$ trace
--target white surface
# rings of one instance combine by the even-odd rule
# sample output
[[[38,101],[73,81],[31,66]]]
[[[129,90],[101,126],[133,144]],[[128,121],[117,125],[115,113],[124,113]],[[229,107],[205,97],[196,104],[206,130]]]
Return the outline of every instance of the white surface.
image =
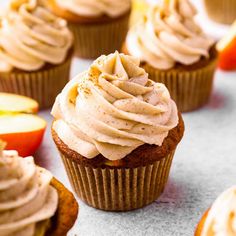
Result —
[[[169,180],[164,193],[156,202],[142,209],[125,213],[109,213],[97,210],[90,207],[79,201],[80,207],[79,218],[69,236],[108,236],[112,235],[117,236],[173,236],[183,235],[192,236],[196,225],[203,213],[211,204],[218,195],[227,188],[236,184],[236,96],[236,73],[227,73],[218,72],[216,77],[214,91],[210,103],[203,108],[194,112],[183,115],[186,128],[185,135],[176,153],[172,167]],[[53,174],[69,188],[70,186],[61,161],[50,135],[50,127],[52,119],[48,111],[44,111],[39,114],[48,121],[47,131],[42,145],[35,156],[37,163],[52,171]],[[86,69],[89,65],[91,61],[79,60],[75,60],[73,65],[72,76]],[[203,25],[212,28],[209,24],[203,20]],[[0,0],[0,6],[7,1],[8,0]],[[218,27],[215,32],[222,31]]]

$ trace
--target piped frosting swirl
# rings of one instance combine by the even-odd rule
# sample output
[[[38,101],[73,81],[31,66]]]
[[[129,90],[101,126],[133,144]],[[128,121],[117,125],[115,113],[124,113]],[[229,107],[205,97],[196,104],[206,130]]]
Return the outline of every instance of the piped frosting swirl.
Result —
[[[196,63],[203,57],[209,57],[209,50],[214,43],[214,41],[206,36],[196,23],[195,24],[194,18],[196,14],[196,10],[188,0],[163,0],[161,6],[152,6],[145,17],[141,21],[131,28],[128,34],[126,42],[126,47],[130,54],[139,58],[143,61],[146,62],[155,68],[164,70],[172,68],[178,63],[185,65],[190,65]]]
[[[67,26],[66,21],[53,15],[46,9],[39,4],[38,0],[24,0],[22,1],[18,0],[16,1],[12,1],[6,15],[2,18],[0,26],[0,71],[10,71],[14,68],[20,69],[26,71],[33,71],[41,69],[46,63],[52,64],[54,65],[62,63],[65,59],[72,45],[73,37]]]
[[[114,0],[63,0],[56,0],[57,4],[61,7],[75,14],[80,16],[91,17],[98,17],[104,15],[106,15],[110,17],[115,18],[123,14],[129,10],[131,6],[131,1],[129,0],[118,0],[120,1]]]
[[[37,229],[37,223],[50,219],[55,214],[58,202],[57,190],[50,186],[50,182],[52,178],[51,174],[46,170],[35,165],[32,157],[23,158],[19,157],[17,151],[1,151],[0,156],[0,236],[22,236],[20,235],[28,236],[34,236]]]
[[[73,150],[88,158],[93,158],[100,153],[106,158],[110,160],[117,160],[121,159],[138,147],[146,143],[160,146],[170,130],[177,126],[178,122],[178,117],[176,105],[171,99],[167,88],[162,84],[154,82],[148,79],[148,75],[143,69],[139,67],[139,59],[116,52],[107,56],[102,56],[95,61],[87,71],[79,75],[70,81],[58,96],[52,110],[52,114],[56,120],[54,123],[53,128],[61,139],[66,144]]]

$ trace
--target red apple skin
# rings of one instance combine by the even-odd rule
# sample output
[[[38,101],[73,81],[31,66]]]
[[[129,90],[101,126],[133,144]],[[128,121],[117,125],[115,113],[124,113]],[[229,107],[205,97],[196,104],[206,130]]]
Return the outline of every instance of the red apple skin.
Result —
[[[218,65],[220,69],[227,71],[236,70],[236,36],[227,47],[221,52],[220,52],[219,56],[219,60]]]
[[[25,157],[33,155],[36,151],[42,142],[46,127],[45,128],[38,130],[37,130],[30,132],[14,133],[4,134],[0,134],[0,139],[1,139],[7,143],[6,150],[14,150],[18,151],[19,155],[23,157]]]

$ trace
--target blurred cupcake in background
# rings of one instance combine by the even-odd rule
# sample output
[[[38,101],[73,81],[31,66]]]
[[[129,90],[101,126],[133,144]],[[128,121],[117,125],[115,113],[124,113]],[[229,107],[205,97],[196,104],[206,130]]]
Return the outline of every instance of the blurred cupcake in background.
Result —
[[[196,10],[188,0],[165,0],[160,5],[152,6],[144,18],[131,28],[127,36],[123,49],[125,53],[138,57],[141,61],[141,65],[149,75],[151,80],[164,83],[168,88],[173,99],[175,100],[180,111],[189,111],[197,108],[207,103],[211,93],[213,81],[213,76],[216,65],[217,53],[212,39],[206,36],[195,22],[194,17],[196,14]]]
[[[235,19],[236,21],[236,1],[234,0],[204,0],[204,3],[206,11],[210,19],[219,23],[228,24],[232,24]]]
[[[236,186],[233,186],[225,191],[218,197],[210,208],[211,209],[207,210],[201,219],[199,223],[195,232],[195,236],[235,236],[236,234]]]
[[[62,89],[69,79],[71,60],[73,53],[72,46],[73,40],[73,36],[67,27],[66,21],[55,16],[46,9],[40,5],[40,2],[36,0],[14,0],[10,2],[7,12],[1,20],[0,31],[0,91],[15,93],[28,96],[38,101],[40,108],[49,108],[53,103],[57,94]]]
[[[107,56],[101,56],[90,66],[89,70],[80,74],[70,81],[58,96],[52,110],[54,121],[52,127],[52,135],[63,161],[72,186],[80,198],[88,204],[96,208],[109,211],[125,211],[140,208],[155,201],[164,190],[169,174],[173,157],[178,144],[182,138],[184,130],[184,125],[181,115],[178,111],[175,103],[171,98],[167,89],[164,85],[150,80],[145,70],[139,67],[139,59],[116,52]]]
[[[75,39],[75,52],[77,56],[85,58],[95,58],[103,54],[108,54],[116,50],[120,50],[128,30],[130,12],[131,12],[131,0],[89,0],[49,0],[47,4],[53,13],[67,20],[72,31],[73,31]]]

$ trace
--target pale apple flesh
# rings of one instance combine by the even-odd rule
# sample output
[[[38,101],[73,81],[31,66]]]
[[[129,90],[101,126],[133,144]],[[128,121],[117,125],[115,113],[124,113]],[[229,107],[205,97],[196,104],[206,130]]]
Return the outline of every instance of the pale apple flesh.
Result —
[[[24,157],[28,156],[33,155],[40,145],[42,141],[46,127],[46,122],[41,118],[35,115],[27,114],[13,114],[7,115],[0,115],[0,139],[7,143],[6,150],[17,150],[20,156]]]
[[[0,93],[0,116],[1,114],[12,113],[36,113],[38,112],[39,104],[34,100],[30,98],[24,96],[8,93]]]

